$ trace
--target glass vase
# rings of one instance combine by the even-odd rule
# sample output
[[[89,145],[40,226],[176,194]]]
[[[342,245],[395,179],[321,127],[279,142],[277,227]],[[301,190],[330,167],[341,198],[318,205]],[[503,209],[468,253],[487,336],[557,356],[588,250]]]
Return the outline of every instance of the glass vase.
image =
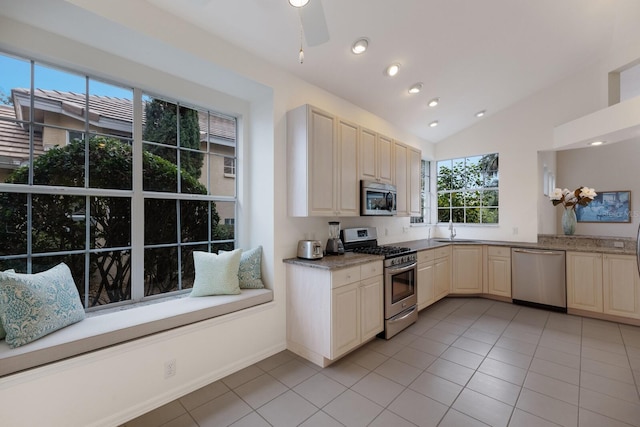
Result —
[[[577,221],[575,210],[571,207],[565,207],[562,217],[562,225],[563,231],[565,235],[574,235]]]

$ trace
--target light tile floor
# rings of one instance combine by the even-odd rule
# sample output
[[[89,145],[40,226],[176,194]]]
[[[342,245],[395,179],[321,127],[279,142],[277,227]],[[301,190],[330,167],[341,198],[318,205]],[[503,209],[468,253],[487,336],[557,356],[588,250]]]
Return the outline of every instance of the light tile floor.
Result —
[[[422,311],[418,322],[390,340],[376,339],[323,370],[286,350],[127,423],[125,427],[307,426],[378,426],[382,427],[423,426],[576,426],[593,427],[640,426],[640,327],[578,317],[483,299],[447,298]]]

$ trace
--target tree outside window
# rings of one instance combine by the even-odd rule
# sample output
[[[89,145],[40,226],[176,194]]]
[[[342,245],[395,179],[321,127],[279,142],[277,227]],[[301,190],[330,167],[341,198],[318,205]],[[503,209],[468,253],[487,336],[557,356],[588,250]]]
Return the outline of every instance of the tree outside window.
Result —
[[[437,188],[438,210],[438,222],[447,222],[475,224],[497,224],[499,220],[499,213],[498,209],[499,201],[499,182],[498,153],[438,161],[437,166]]]

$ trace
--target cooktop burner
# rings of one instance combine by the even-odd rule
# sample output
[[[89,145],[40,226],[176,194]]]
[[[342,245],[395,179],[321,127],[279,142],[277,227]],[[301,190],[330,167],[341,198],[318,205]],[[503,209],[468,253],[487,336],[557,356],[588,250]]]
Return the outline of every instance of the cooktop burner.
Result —
[[[378,255],[391,256],[411,252],[411,248],[392,246],[372,246],[368,247],[359,247],[353,248],[353,252],[360,253]]]

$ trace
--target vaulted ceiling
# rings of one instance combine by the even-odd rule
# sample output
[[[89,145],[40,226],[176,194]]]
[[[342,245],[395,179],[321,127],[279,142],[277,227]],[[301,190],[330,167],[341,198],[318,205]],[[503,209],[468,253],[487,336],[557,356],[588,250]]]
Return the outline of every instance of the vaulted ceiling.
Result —
[[[330,40],[318,46],[310,46],[303,40],[305,59],[303,65],[298,62],[301,33],[300,12],[284,0],[147,0],[152,3],[278,66],[387,120],[402,129],[428,141],[438,142],[482,119],[474,116],[478,111],[486,110],[486,117],[572,74],[602,58],[610,48],[617,21],[625,15],[624,0],[313,0],[322,3]],[[369,39],[369,50],[360,56],[351,53],[350,47],[360,36]],[[382,74],[390,63],[400,63],[400,71],[393,79]],[[423,82],[422,92],[413,96],[408,93],[409,86]],[[437,107],[429,107],[427,102],[436,97],[441,100]],[[429,127],[432,121],[438,121],[438,127]]]

